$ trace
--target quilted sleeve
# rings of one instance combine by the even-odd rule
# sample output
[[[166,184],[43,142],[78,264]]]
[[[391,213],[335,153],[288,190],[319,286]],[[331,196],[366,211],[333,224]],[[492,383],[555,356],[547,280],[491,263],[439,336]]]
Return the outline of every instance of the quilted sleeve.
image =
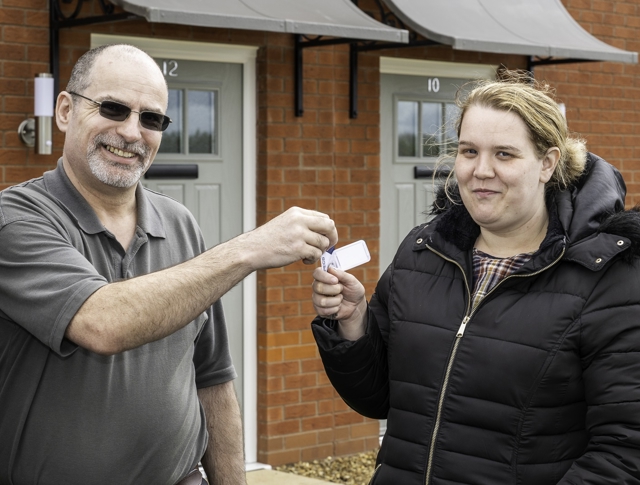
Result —
[[[389,386],[386,341],[388,323],[385,303],[382,299],[389,279],[388,270],[379,282],[375,293],[368,307],[368,325],[366,333],[356,341],[350,341],[339,336],[337,332],[337,321],[317,317],[312,323],[312,328],[326,372],[333,386],[343,399],[352,409],[365,416],[377,419],[386,419],[389,408]]]
[[[563,485],[596,484],[640,484],[640,265],[636,259],[632,266],[618,261],[607,270],[588,301],[582,318],[581,333],[581,353],[585,394],[587,405],[586,425],[590,438],[584,454],[576,460],[559,483]]]
[[[369,310],[369,321],[367,333],[356,341],[344,340],[337,334],[336,329],[337,322],[317,317],[312,324],[313,331],[326,372],[333,386],[343,399],[352,409],[365,416],[377,419],[386,419],[389,407],[389,389],[386,350],[376,323]]]

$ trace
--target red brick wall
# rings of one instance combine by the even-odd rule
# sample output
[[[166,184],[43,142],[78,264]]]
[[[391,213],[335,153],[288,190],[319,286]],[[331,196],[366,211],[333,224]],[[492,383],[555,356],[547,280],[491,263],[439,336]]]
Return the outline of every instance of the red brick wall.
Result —
[[[463,62],[502,64],[514,69],[526,67],[525,57],[454,51],[446,47],[415,48],[383,51],[360,55],[359,116],[353,120],[348,117],[348,52],[346,46],[305,49],[304,117],[294,117],[293,39],[291,35],[146,23],[138,20],[62,30],[61,35],[61,86],[65,85],[74,62],[89,46],[91,32],[131,35],[258,46],[258,224],[263,223],[291,206],[297,205],[326,212],[336,220],[342,244],[365,238],[373,256],[372,262],[354,271],[371,293],[378,276],[379,225],[379,55]],[[298,263],[283,269],[261,272],[258,276],[258,383],[259,460],[274,465],[376,448],[378,423],[350,412],[326,380],[309,327],[314,314],[310,301],[311,268]],[[640,202],[639,120],[638,67],[613,63],[586,63],[535,69],[538,78],[549,80],[567,106],[570,127],[586,137],[592,150],[608,159],[622,170],[629,187],[629,203]],[[46,0],[3,0],[0,9],[0,88],[1,105],[0,188],[38,176],[60,156],[63,136],[54,128],[54,155],[38,156],[19,142],[16,131],[19,123],[33,112],[33,76],[48,69],[48,9]],[[612,44],[631,50],[638,50],[639,1],[566,0],[570,13],[595,35]],[[376,12],[373,0],[360,1],[362,8]]]
[[[23,120],[33,116],[33,90],[34,78],[37,73],[49,71],[49,49],[48,9],[46,0],[3,0],[0,7],[0,30],[1,34],[0,51],[0,135],[0,190],[9,186],[40,175],[54,164],[61,152],[57,150],[53,156],[34,155],[34,150],[26,147],[18,136],[18,127]],[[61,139],[57,137],[54,143],[59,148]]]
[[[329,213],[337,223],[342,244],[361,238],[367,238],[374,262],[354,272],[372,291],[378,273],[377,264],[379,221],[379,90],[377,58],[365,56],[362,60],[358,119],[350,121],[348,111],[348,50],[345,46],[306,49],[304,53],[304,117],[294,117],[293,40],[292,36],[270,35],[261,60],[259,83],[259,143],[258,204],[266,220],[295,205]],[[377,446],[378,423],[364,418],[349,410],[330,385],[323,370],[310,329],[310,322],[315,315],[310,300],[311,268],[300,263],[281,269],[268,271],[259,275],[259,461],[277,464],[364,451]]]
[[[621,170],[628,189],[627,205],[631,206],[640,203],[640,64],[596,62],[536,68],[536,77],[547,81],[556,88],[558,99],[566,104],[569,128],[581,135],[587,142],[588,149],[604,158]],[[571,14],[590,33],[611,45],[630,51],[640,52],[640,0],[562,0]]]

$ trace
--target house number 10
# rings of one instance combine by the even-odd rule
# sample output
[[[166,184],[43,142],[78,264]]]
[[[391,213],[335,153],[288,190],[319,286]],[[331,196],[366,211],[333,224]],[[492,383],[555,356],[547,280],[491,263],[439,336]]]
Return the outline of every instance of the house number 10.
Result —
[[[428,91],[431,92],[439,92],[440,86],[440,82],[438,78],[430,78],[428,81]]]

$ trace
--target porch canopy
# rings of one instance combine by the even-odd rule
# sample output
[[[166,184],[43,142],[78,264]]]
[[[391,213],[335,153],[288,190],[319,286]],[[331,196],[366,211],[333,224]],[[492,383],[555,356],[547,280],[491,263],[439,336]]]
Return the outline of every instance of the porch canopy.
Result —
[[[390,10],[407,26],[426,38],[451,46],[455,49],[532,56],[542,58],[563,58],[588,61],[612,61],[630,63],[637,63],[637,53],[623,50],[609,45],[592,36],[573,19],[559,0],[383,0]]]
[[[169,0],[111,0],[112,3],[121,7],[127,12],[144,17],[147,21],[208,27],[226,28],[338,37],[348,39],[372,40],[408,43],[408,31],[387,26],[375,20],[360,10],[349,0]]]

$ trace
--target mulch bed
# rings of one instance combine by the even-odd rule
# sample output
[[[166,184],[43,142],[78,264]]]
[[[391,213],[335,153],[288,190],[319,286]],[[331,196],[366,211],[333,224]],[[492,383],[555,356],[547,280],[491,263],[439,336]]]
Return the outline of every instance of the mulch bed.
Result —
[[[314,460],[310,462],[301,462],[275,467],[276,471],[286,472],[339,484],[350,485],[368,485],[370,479],[375,469],[375,462],[377,454],[377,450],[368,452],[345,457],[331,457],[321,460]]]

